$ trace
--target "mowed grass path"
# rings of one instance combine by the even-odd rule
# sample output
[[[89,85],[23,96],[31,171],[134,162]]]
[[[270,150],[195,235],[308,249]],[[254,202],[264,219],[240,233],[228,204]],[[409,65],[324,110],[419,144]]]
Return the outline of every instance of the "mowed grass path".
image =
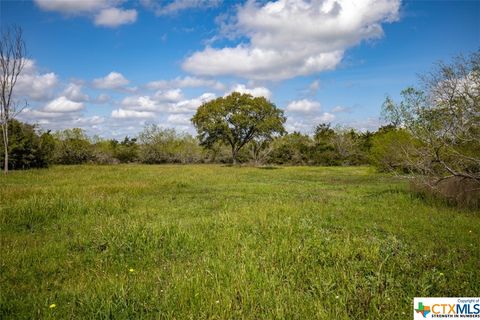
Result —
[[[368,167],[329,168],[315,167],[288,167],[276,169],[243,168],[214,165],[164,166],[119,165],[115,166],[60,166],[49,169],[18,172],[0,178],[1,240],[0,285],[0,318],[38,318],[79,319],[83,318],[238,319],[411,319],[414,296],[478,296],[480,291],[480,216],[476,213],[430,204],[409,194],[405,182],[389,176],[377,174]]]

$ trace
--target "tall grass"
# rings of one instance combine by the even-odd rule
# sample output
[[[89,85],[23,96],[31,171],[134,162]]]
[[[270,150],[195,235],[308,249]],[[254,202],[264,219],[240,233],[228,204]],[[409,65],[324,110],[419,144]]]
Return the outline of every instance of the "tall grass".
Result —
[[[432,179],[420,178],[411,181],[410,186],[412,192],[429,201],[450,205],[462,208],[467,208],[478,211],[480,210],[480,182],[471,179],[467,179],[459,177],[450,177],[450,178],[437,181]]]
[[[114,166],[61,166],[50,169],[15,172],[0,180],[1,257],[0,268],[0,318],[42,318],[71,319],[75,318],[246,319],[314,319],[404,319],[411,316],[413,296],[477,296],[480,279],[480,216],[470,211],[432,205],[410,195],[407,185],[389,176],[377,174],[367,167],[344,168],[287,167],[273,170],[205,165],[172,166],[118,165]]]

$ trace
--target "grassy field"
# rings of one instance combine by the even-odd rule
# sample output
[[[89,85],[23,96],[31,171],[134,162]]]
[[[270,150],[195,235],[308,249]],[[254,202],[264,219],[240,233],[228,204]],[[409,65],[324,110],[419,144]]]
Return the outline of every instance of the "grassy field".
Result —
[[[480,214],[427,203],[409,194],[405,182],[389,176],[374,173],[373,169],[365,167],[346,168],[290,167],[271,169],[229,167],[213,165],[179,166],[118,165],[114,166],[61,166],[50,169],[19,172],[0,178],[1,242],[0,282],[0,318],[44,318],[71,319],[75,318],[264,319],[411,319],[414,296],[478,296],[480,292]]]

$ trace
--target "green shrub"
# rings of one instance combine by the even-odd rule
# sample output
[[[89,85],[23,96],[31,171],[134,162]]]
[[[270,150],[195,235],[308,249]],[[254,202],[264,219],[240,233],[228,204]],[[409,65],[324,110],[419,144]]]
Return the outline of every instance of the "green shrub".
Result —
[[[94,158],[93,148],[84,130],[79,128],[75,128],[71,129],[56,132],[54,136],[56,138],[56,142],[54,156],[54,162],[58,164],[79,164],[88,162],[93,160]]]
[[[52,136],[48,131],[41,134],[38,133],[35,125],[32,125],[15,120],[9,121],[9,167],[14,170],[36,168],[41,168],[48,167],[51,161],[54,147],[54,140]],[[3,170],[4,160],[3,140],[0,146],[0,166]],[[3,130],[0,127],[0,136]]]
[[[179,134],[173,129],[163,129],[156,125],[152,124],[145,127],[139,136],[139,161],[143,163],[153,164],[157,163],[195,163],[200,162],[203,158],[203,151],[199,144],[197,139],[188,134]]]
[[[409,159],[405,157],[405,152],[417,146],[418,142],[414,140],[412,136],[407,131],[400,129],[389,128],[383,131],[381,130],[375,134],[372,140],[372,146],[370,152],[370,158],[373,164],[381,171],[387,172],[390,171],[396,171],[406,173],[410,172],[414,169],[409,164]]]

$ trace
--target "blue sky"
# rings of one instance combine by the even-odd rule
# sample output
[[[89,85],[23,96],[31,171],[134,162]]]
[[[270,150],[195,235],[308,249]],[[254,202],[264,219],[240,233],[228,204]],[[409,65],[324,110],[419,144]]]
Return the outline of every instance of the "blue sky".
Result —
[[[1,27],[15,23],[23,28],[29,55],[29,61],[17,89],[17,97],[28,99],[29,105],[20,115],[21,119],[54,130],[72,127],[83,127],[88,133],[109,137],[134,136],[147,122],[195,133],[188,121],[201,103],[226,94],[233,90],[266,96],[287,113],[287,129],[311,132],[316,123],[325,122],[365,130],[373,130],[381,123],[379,117],[381,105],[387,94],[397,98],[403,88],[417,83],[417,74],[428,71],[435,61],[451,59],[455,54],[471,52],[480,48],[480,1],[321,0],[255,1],[240,2],[213,0],[132,1],[110,0],[37,0],[33,1],[1,1]]]

